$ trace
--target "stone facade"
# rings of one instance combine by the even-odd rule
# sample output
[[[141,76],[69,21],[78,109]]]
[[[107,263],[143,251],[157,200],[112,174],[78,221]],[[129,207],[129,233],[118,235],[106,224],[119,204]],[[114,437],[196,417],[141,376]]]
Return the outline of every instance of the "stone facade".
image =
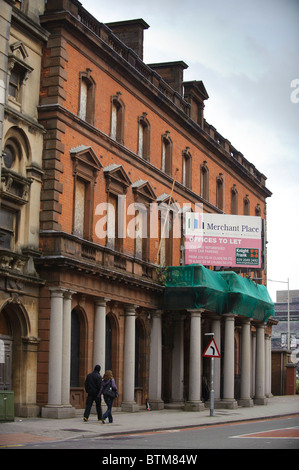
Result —
[[[0,194],[1,198],[0,219],[0,334],[1,344],[5,351],[5,362],[0,364],[1,376],[0,389],[14,389],[15,411],[19,416],[35,416],[39,414],[36,398],[37,376],[37,352],[40,340],[38,330],[39,302],[39,289],[43,283],[36,270],[35,259],[39,254],[39,228],[40,196],[43,172],[42,167],[42,156],[44,129],[38,121],[37,110],[39,99],[42,48],[48,37],[47,33],[39,24],[39,14],[43,13],[44,1],[24,2],[17,1],[11,2],[1,0],[1,25],[7,25],[2,30],[1,71],[1,83],[3,102],[1,99],[1,181]]]

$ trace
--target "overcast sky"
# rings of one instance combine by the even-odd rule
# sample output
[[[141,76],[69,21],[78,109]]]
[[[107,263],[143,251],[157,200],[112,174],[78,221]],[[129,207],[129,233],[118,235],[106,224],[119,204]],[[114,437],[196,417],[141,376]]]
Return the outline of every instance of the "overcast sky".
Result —
[[[183,60],[189,67],[184,73],[184,80],[202,80],[210,97],[206,102],[205,119],[267,177],[267,186],[274,194],[268,201],[268,279],[282,281],[290,280],[290,289],[299,289],[299,67],[299,0],[152,0],[148,3],[135,0],[81,0],[82,5],[101,22],[105,23],[142,17],[151,27],[144,32],[144,62],[149,63]],[[268,282],[268,287],[272,300],[276,301],[276,291],[287,289],[287,284]]]

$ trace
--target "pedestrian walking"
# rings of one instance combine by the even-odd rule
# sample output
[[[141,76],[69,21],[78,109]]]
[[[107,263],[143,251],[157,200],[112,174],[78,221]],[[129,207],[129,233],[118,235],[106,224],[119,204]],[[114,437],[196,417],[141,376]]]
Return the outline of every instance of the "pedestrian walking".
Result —
[[[107,406],[107,409],[102,418],[102,423],[105,424],[105,419],[108,418],[110,424],[111,423],[113,422],[112,411],[112,407],[114,398],[118,397],[118,392],[113,375],[111,370],[107,370],[104,375],[103,378],[101,387],[100,392],[98,396],[100,397],[102,393],[103,394],[104,400]]]
[[[100,373],[101,368],[99,364],[94,367],[94,371],[88,374],[85,381],[85,390],[88,395],[86,401],[86,405],[83,420],[87,422],[89,417],[90,411],[93,403],[95,400],[98,419],[100,422],[102,419],[101,398],[98,396],[101,389],[102,381],[102,377]]]

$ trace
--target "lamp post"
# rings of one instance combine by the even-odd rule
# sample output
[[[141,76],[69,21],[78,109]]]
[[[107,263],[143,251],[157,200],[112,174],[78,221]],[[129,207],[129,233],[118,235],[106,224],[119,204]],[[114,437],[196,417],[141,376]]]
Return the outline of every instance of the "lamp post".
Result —
[[[288,277],[287,281],[281,281],[268,279],[268,281],[272,282],[283,283],[287,284],[288,293],[287,310],[287,345],[288,351],[290,348],[290,307],[289,288],[289,279]]]

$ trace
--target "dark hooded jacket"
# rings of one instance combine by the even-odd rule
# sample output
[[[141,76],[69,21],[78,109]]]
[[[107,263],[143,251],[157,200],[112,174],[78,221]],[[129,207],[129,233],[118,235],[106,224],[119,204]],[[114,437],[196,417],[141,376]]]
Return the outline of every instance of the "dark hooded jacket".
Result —
[[[93,372],[87,375],[85,382],[85,389],[88,395],[93,396],[97,396],[101,388],[102,382],[102,377],[100,374],[100,366],[96,366]]]

